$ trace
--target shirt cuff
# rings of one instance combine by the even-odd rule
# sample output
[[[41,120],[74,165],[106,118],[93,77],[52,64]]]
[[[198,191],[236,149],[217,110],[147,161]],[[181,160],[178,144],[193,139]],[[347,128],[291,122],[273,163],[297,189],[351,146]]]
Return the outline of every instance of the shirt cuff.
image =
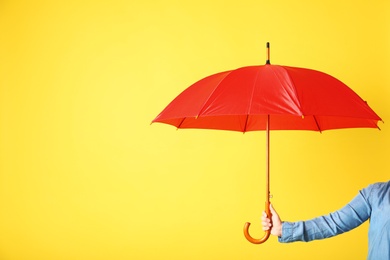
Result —
[[[278,236],[278,240],[280,243],[284,243],[293,242],[294,226],[295,226],[293,222],[283,222],[282,225],[282,234],[279,238]]]

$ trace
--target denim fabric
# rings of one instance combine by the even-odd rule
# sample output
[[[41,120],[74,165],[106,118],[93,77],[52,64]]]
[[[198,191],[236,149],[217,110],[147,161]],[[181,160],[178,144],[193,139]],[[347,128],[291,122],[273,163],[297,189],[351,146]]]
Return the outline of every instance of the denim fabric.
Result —
[[[367,260],[390,260],[390,181],[381,183],[375,183],[361,190],[353,200],[341,209],[330,214],[306,221],[290,222],[283,222],[282,229],[282,237],[279,237],[279,242],[285,243],[299,241],[303,241],[307,242],[313,240],[326,238],[338,235],[353,229],[370,219],[370,224],[368,237],[369,241],[369,246]]]

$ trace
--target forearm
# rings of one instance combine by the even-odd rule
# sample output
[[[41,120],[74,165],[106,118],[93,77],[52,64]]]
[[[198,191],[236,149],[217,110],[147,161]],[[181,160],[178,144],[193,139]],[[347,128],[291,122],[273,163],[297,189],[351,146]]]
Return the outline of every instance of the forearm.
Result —
[[[343,208],[333,213],[306,221],[290,222],[284,222],[282,226],[282,234],[279,238],[279,242],[285,243],[299,241],[306,241],[304,242],[332,237],[348,231],[360,225],[369,218],[369,207],[362,196],[358,195],[347,205]]]
[[[329,222],[329,219],[326,217],[322,217],[307,221],[289,222],[284,222],[282,228],[282,236],[279,237],[279,242],[285,243],[299,241],[310,242],[308,241],[323,239],[338,235],[347,231],[339,228],[334,222]]]

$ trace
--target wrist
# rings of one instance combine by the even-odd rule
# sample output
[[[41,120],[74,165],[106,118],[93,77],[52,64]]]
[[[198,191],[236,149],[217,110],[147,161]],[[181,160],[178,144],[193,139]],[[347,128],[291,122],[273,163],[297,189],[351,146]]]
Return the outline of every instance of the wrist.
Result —
[[[283,227],[282,229],[283,225],[283,222],[281,222],[280,225],[278,225],[275,231],[275,235],[279,237],[282,237],[282,233]]]

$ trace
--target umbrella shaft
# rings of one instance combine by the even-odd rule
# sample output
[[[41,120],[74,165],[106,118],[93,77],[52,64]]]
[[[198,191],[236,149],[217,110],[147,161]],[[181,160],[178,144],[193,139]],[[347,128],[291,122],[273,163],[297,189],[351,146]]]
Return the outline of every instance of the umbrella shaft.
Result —
[[[270,115],[267,115],[266,132],[266,202],[269,203],[270,193],[270,143],[269,145],[270,139]]]

